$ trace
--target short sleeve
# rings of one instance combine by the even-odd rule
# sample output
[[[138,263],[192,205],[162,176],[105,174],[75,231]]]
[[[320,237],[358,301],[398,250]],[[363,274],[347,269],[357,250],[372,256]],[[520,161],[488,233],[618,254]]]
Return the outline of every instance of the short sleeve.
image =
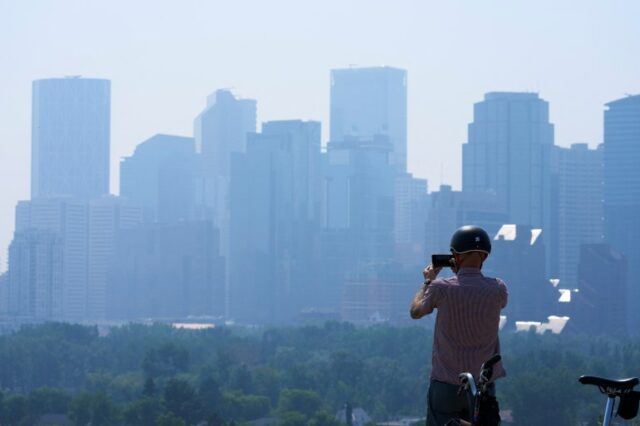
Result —
[[[437,285],[436,285],[432,284],[428,285],[423,297],[422,301],[423,311],[426,315],[432,313],[434,309],[438,307],[440,296],[440,290]]]

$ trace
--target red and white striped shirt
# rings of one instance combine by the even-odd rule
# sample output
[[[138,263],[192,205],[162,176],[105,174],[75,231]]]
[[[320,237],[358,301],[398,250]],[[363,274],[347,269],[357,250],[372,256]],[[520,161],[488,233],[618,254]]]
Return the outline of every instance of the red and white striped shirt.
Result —
[[[482,363],[501,350],[498,336],[500,311],[507,305],[508,293],[505,283],[499,279],[484,277],[478,268],[461,268],[455,277],[435,280],[428,285],[422,300],[424,311],[428,314],[437,309],[433,342],[431,379],[453,384],[459,384],[458,375],[463,372],[471,372],[476,380]],[[495,367],[492,381],[507,375],[500,361]]]

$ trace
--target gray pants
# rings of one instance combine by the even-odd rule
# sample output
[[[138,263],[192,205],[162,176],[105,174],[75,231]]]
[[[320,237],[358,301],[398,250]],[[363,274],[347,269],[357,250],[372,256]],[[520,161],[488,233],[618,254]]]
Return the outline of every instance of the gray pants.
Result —
[[[457,419],[470,420],[469,404],[468,399],[465,393],[458,395],[459,385],[455,385],[434,380],[432,380],[429,385],[427,404],[427,415],[426,426],[442,426],[452,419]],[[488,386],[488,393],[495,396],[495,387],[493,383]]]

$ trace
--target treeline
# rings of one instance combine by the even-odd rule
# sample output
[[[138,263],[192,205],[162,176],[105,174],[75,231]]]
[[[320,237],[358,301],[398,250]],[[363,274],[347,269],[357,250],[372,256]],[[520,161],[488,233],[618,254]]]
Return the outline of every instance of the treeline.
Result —
[[[348,403],[361,407],[377,422],[405,416],[423,416],[430,368],[432,330],[421,327],[396,328],[388,326],[358,328],[346,323],[328,322],[322,326],[258,329],[222,327],[197,331],[175,329],[165,325],[130,325],[111,329],[107,336],[100,337],[97,328],[55,323],[24,327],[18,332],[0,337],[0,425],[34,425],[43,414],[66,414],[75,425],[240,425],[260,418],[273,417],[278,425],[340,425],[334,414]],[[502,409],[511,410],[516,425],[596,425],[604,405],[604,399],[595,388],[587,388],[576,381],[583,374],[625,377],[640,375],[640,339],[626,340],[599,337],[503,333],[502,350],[508,377],[498,382],[498,395]]]

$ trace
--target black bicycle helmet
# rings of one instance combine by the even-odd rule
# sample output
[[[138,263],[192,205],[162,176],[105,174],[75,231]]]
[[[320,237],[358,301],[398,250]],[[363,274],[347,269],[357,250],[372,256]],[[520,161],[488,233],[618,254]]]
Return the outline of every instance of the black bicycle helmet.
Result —
[[[451,239],[450,246],[452,252],[460,254],[475,251],[483,252],[488,255],[491,251],[491,240],[487,233],[480,227],[470,225],[466,225],[458,229],[453,235]]]

